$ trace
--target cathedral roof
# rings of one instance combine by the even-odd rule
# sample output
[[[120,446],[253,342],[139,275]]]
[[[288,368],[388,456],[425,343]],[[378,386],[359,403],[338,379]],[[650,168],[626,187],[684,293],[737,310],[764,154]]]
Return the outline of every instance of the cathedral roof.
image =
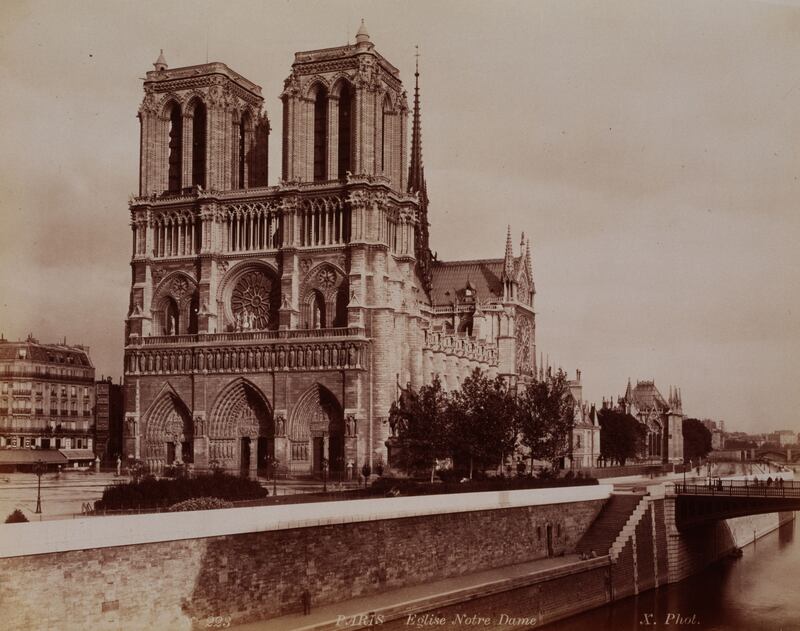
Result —
[[[431,298],[434,305],[441,305],[452,304],[460,293],[470,284],[475,293],[475,298],[480,301],[496,300],[503,296],[502,278],[504,259],[485,259],[476,260],[445,262],[438,261],[434,263],[432,271],[432,281]]]
[[[637,385],[631,390],[630,398],[629,402],[634,404],[638,410],[655,409],[659,411],[667,411],[671,408],[656,387],[653,381],[637,381]]]

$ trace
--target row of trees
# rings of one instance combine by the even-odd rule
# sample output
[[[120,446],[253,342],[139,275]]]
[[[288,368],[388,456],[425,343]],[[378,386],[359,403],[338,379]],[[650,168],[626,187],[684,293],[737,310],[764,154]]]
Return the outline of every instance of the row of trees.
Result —
[[[446,392],[438,378],[418,390],[406,389],[390,410],[389,421],[398,443],[393,464],[407,471],[417,471],[430,468],[433,477],[437,460],[451,459],[456,467],[468,471],[471,478],[474,470],[501,466],[508,457],[524,453],[525,457],[554,462],[569,451],[569,437],[574,417],[574,400],[570,397],[567,379],[563,371],[548,375],[543,381],[535,381],[516,391],[511,390],[502,377],[491,379],[477,368],[462,384],[460,390]]]

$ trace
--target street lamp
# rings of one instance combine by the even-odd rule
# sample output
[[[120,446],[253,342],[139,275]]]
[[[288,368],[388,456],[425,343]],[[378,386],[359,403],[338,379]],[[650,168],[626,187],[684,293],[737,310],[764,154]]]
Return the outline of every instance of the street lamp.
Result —
[[[46,471],[46,467],[43,461],[40,459],[35,463],[34,468],[34,473],[38,476],[37,493],[37,501],[35,511],[36,514],[42,514],[41,503],[41,478],[45,471]]]
[[[273,496],[277,496],[277,480],[278,460],[273,457],[271,464],[273,479]]]

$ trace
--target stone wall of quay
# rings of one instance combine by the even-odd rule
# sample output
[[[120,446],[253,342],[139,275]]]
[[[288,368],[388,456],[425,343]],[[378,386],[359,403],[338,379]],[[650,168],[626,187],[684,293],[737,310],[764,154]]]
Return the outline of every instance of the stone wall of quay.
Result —
[[[181,629],[200,628],[210,616],[230,617],[232,624],[263,619],[301,610],[303,592],[307,590],[316,606],[401,587],[547,557],[546,526],[552,526],[554,554],[569,553],[596,516],[610,492],[610,486],[589,487],[329,503],[90,519],[0,526],[0,612],[6,629],[58,628],[63,629]],[[563,594],[546,590],[535,596],[546,606]],[[85,545],[92,533],[77,534],[80,528],[95,529],[96,548]]]

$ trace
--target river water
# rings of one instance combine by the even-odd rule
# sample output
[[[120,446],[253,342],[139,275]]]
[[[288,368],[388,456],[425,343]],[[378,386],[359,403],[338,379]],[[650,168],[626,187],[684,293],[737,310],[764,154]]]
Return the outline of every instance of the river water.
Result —
[[[699,631],[800,631],[800,519],[796,519],[744,548],[742,558],[720,561],[698,574],[678,583],[669,585],[539,628],[549,631],[613,631],[671,629],[695,629]]]

